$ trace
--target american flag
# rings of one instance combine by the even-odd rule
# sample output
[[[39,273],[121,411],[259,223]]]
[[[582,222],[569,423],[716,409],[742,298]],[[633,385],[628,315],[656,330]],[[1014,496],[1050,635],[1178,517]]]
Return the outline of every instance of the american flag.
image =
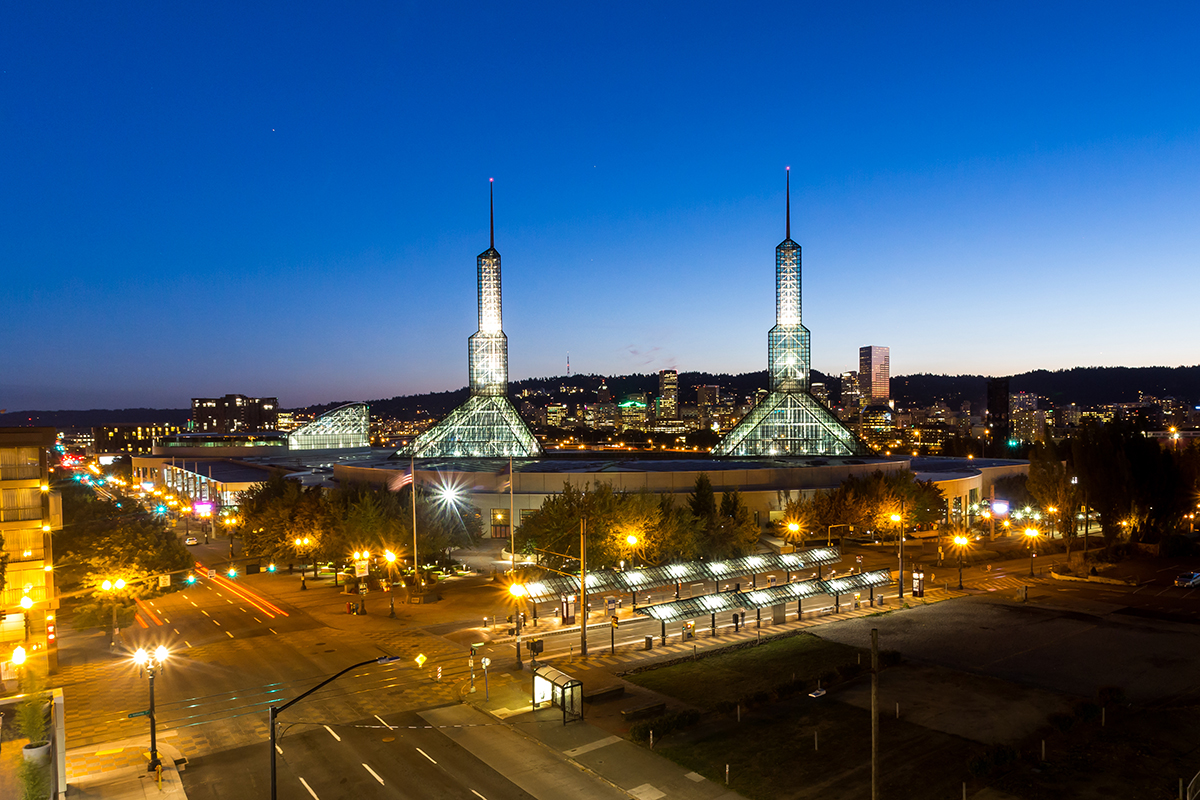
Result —
[[[413,472],[411,467],[405,470],[402,474],[396,476],[391,482],[389,486],[392,491],[398,491],[404,487],[412,484],[413,480]]]

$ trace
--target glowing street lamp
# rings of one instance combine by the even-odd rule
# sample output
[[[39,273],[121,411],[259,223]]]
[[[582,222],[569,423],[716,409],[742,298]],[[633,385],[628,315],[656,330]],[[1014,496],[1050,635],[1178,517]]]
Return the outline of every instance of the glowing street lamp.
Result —
[[[394,570],[397,557],[394,552],[389,549],[384,552],[383,557],[387,564],[389,579],[389,618],[395,618],[394,602],[395,590]]]
[[[522,664],[521,644],[520,640],[521,622],[521,602],[528,594],[528,589],[522,584],[518,583],[514,583],[510,585],[508,590],[514,601],[515,639],[517,661],[518,665]]]
[[[969,538],[963,535],[956,535],[954,538],[954,543],[958,551],[959,590],[963,590],[962,572],[963,574],[963,558],[965,549],[969,546]]]
[[[118,591],[122,590],[127,586],[126,582],[123,578],[119,578],[114,581],[106,578],[101,585],[101,589],[106,592]],[[112,608],[112,621],[111,630],[110,647],[115,646],[115,637],[119,630],[117,626],[117,604],[114,598]]]
[[[1031,551],[1030,573],[1030,577],[1034,577],[1034,558],[1036,554],[1036,546],[1037,540],[1040,534],[1037,530],[1031,527],[1024,530],[1024,535],[1029,542]]]
[[[903,542],[904,538],[901,524],[902,518],[900,514],[890,514],[890,520],[897,525],[898,549],[898,598],[903,598],[903,590],[904,586],[903,573]]]
[[[302,556],[302,550],[307,550],[313,542],[310,537],[298,537],[294,540],[294,544],[297,554]],[[305,566],[302,562],[301,567],[301,590],[306,590]]]
[[[140,647],[133,656],[133,660],[138,666],[146,671],[149,679],[149,710],[150,732],[150,761],[147,770],[152,772],[161,768],[161,761],[158,754],[156,743],[156,726],[154,688],[155,672],[164,667],[170,653],[165,646],[160,645],[151,653]]]
[[[25,663],[27,656],[25,648],[19,645],[13,649],[11,659],[11,663],[15,666],[20,666]]]

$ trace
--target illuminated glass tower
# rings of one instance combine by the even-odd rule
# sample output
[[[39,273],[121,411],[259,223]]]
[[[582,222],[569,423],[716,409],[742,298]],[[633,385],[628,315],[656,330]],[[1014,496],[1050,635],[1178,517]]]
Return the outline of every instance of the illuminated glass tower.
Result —
[[[810,395],[810,333],[802,324],[801,301],[801,246],[790,237],[790,168],[785,179],[787,190],[785,239],[776,247],[776,324],[768,334],[768,361],[769,393],[740,423],[723,438],[713,452],[720,456],[842,456],[871,454],[869,448],[850,431],[823,405]]]
[[[502,329],[501,308],[501,258],[494,246],[494,196],[489,183],[491,246],[477,257],[478,309],[478,331],[468,338],[469,398],[435,426],[416,438],[400,454],[418,457],[530,457],[542,454],[540,446],[507,397],[508,382],[507,339]]]

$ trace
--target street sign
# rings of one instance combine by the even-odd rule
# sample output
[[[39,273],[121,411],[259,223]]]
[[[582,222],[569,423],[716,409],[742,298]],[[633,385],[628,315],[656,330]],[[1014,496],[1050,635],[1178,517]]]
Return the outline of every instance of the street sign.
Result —
[[[167,575],[160,575],[158,578],[158,583],[159,587],[169,587],[171,583],[171,578],[169,574]]]
[[[427,660],[427,657],[423,654],[418,654],[415,660],[419,668],[422,667]]]
[[[355,573],[355,577],[361,578],[369,576],[369,562],[366,560],[354,560]]]
[[[366,595],[368,592],[368,586],[365,581],[360,583],[358,588],[360,595]]]
[[[127,718],[134,718],[144,716],[149,716],[149,709],[135,712],[127,714]]]
[[[490,665],[491,661],[489,657],[482,657],[481,660],[481,666],[485,669]]]
[[[615,597],[610,596],[605,598],[606,606],[606,613],[611,616],[615,613],[616,609],[616,602],[617,602]]]
[[[207,577],[210,579],[215,579],[216,575],[216,570],[211,568],[208,570]]]

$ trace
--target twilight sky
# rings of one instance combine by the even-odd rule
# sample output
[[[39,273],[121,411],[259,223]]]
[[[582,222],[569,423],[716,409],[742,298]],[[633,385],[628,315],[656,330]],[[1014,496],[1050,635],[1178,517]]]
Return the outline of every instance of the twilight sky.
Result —
[[[1083,365],[1176,365],[1198,363],[1200,263],[1200,7],[1190,3],[701,4],[229,3],[23,2],[0,6],[0,338],[0,408],[184,407],[195,394],[277,395],[284,406],[457,388],[466,384],[466,339],[476,328],[475,255],[487,247],[487,182],[494,176],[511,379],[563,373],[568,350],[573,372],[628,373],[665,369],[741,372],[766,368],[766,333],[774,322],[773,248],[783,238],[784,165],[793,167],[793,237],[804,247],[804,322],[812,331],[813,367],[830,373],[855,368],[860,344],[890,345],[892,371],[1002,374]]]

